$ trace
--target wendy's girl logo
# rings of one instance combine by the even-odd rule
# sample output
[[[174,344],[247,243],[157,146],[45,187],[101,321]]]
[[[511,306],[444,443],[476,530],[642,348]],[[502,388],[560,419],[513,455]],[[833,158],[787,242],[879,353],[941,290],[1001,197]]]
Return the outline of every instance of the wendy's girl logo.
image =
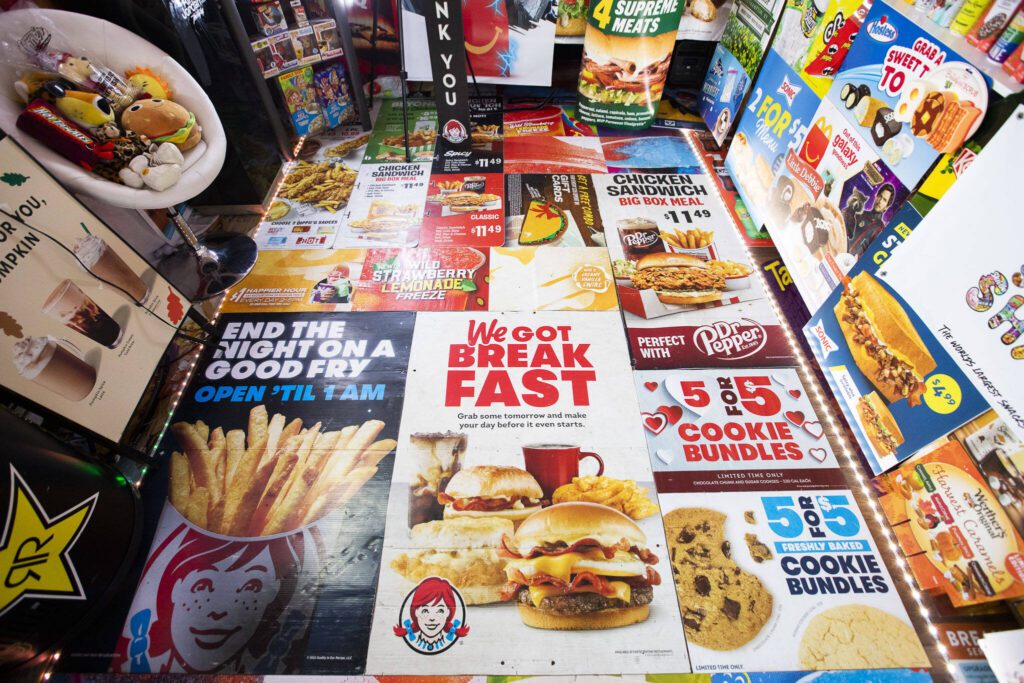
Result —
[[[399,637],[412,649],[422,654],[433,655],[446,651],[470,632],[466,620],[466,607],[461,595],[447,580],[436,577],[429,577],[420,582],[406,597],[401,607],[399,617],[400,624],[393,627],[394,634]]]

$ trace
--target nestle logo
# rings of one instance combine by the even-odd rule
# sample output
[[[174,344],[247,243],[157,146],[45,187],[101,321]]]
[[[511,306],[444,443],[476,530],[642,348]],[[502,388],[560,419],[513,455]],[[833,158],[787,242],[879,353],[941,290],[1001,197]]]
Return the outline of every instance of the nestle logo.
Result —
[[[879,20],[870,22],[866,25],[866,31],[870,37],[879,42],[886,43],[892,42],[898,37],[898,31],[892,24],[888,23],[888,17],[883,15]]]
[[[785,97],[789,105],[792,106],[795,98],[802,88],[792,84],[788,81],[788,77],[784,75],[783,80],[777,91]]]
[[[750,357],[762,349],[767,344],[767,334],[763,326],[753,320],[745,318],[735,322],[719,322],[698,327],[693,336],[695,346],[703,353],[711,358],[734,360]]]

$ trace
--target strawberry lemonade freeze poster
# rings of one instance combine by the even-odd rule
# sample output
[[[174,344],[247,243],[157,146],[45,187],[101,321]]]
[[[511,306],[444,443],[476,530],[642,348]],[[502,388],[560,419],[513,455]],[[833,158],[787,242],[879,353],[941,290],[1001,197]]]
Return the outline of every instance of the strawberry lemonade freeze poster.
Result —
[[[665,547],[620,318],[616,313],[419,314],[410,357],[406,404],[399,434],[367,669],[369,673],[436,675],[454,670],[531,674],[678,672],[689,670],[682,626],[666,567]],[[428,583],[432,577],[446,581],[452,590]],[[431,616],[435,610],[444,614],[439,626]]]

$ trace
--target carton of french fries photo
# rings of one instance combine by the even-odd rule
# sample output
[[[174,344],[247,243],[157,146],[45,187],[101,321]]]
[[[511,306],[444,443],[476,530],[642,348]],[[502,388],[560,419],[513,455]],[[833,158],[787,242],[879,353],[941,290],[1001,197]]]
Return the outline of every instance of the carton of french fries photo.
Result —
[[[250,410],[247,429],[211,428],[202,421],[175,423],[170,427],[182,450],[171,453],[169,498],[172,505],[194,525],[217,534],[240,537],[261,537],[288,532],[311,524],[332,511],[343,508],[376,473],[378,464],[394,450],[397,441],[390,439],[376,440],[386,424],[379,420],[370,420],[335,431],[322,431],[320,422],[305,428],[300,418],[289,421],[280,413],[270,417],[264,404]]]
[[[687,253],[702,252],[708,252],[714,241],[715,234],[713,230],[702,230],[694,228],[683,230],[675,227],[671,230],[660,230],[661,239],[668,245],[670,251]]]

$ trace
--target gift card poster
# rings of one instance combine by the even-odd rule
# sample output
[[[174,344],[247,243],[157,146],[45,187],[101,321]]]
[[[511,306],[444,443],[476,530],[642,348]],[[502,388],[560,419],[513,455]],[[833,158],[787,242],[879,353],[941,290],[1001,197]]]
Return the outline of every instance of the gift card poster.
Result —
[[[414,315],[401,313],[360,314],[296,314],[287,315],[224,315],[219,323],[220,346],[205,355],[183,397],[162,447],[169,471],[168,498],[112,667],[121,672],[359,673],[363,669],[387,496],[402,405]]]
[[[815,310],[841,282],[843,277],[906,201],[909,191],[854,126],[847,121],[827,98],[820,103],[811,126],[797,151],[791,150],[786,154],[784,168],[770,190],[765,219],[776,246],[785,259],[793,278],[810,310]]]
[[[874,154],[879,155],[907,187],[914,187],[941,154],[955,152],[979,127],[987,109],[989,79],[951,50],[880,0],[873,5],[855,42],[826,96],[871,146]]]
[[[902,244],[921,219],[911,207],[905,207],[848,274],[854,290],[866,293],[851,299],[844,286],[834,290],[804,328],[804,333],[873,473],[879,474],[912,456],[915,452],[988,409],[988,404],[903,296],[904,290],[897,290],[883,279],[894,251],[907,248]],[[879,362],[869,353],[872,337],[894,351],[898,362],[874,352],[891,371],[881,372]],[[866,326],[859,314],[862,310],[869,320]],[[918,379],[923,383],[913,388]]]
[[[662,486],[659,480],[658,495],[664,517],[673,574],[694,672],[729,669],[741,671],[755,661],[760,670],[851,670],[892,667],[928,667],[929,661],[911,623],[877,546],[851,492],[843,489],[788,490],[784,484],[767,484],[760,491],[698,492],[683,486]]]
[[[948,596],[954,607],[1018,598],[1024,593],[1024,543],[1002,505],[960,443],[950,441],[878,479],[875,483],[884,493],[879,500],[921,590]]]
[[[1018,379],[1024,365],[1024,276],[1018,255],[1020,239],[1009,213],[998,210],[1015,191],[1016,187],[1005,170],[1020,150],[1024,135],[1020,119],[1021,107],[991,141],[966,174],[948,192],[917,229],[904,246],[885,267],[884,278],[902,294],[978,390],[1020,438],[1024,438],[1024,392]],[[919,291],[925,269],[943,274],[924,293]],[[963,240],[963,231],[953,232],[946,221],[954,221],[970,227],[970,240]]]
[[[552,246],[563,247],[606,246],[604,227],[594,189],[592,176],[587,174],[511,174],[505,176],[505,247],[529,246],[545,247]]]
[[[384,311],[486,310],[488,297],[488,251],[464,247],[408,249],[347,249],[268,251],[261,252],[256,265],[240,286],[232,289],[222,308],[225,312]]]
[[[526,627],[513,603],[468,604],[463,623],[470,629],[449,648],[434,656],[424,656],[407,644],[402,624],[411,619],[403,602],[419,578],[405,579],[402,556],[411,554],[410,525],[441,518],[441,506],[421,506],[419,497],[432,498],[448,477],[441,470],[493,465],[525,469],[551,486],[569,482],[573,472],[552,470],[554,454],[528,460],[523,446],[555,443],[563,453],[593,452],[574,467],[582,475],[596,474],[603,462],[603,475],[643,485],[653,501],[652,475],[646,454],[620,320],[615,313],[421,315],[410,361],[409,410],[405,413],[388,514],[385,548],[367,668],[372,673],[421,674],[498,669],[513,674],[575,674],[583,671],[624,673],[689,671],[681,622],[666,575],[654,588],[648,619],[616,629],[611,642],[607,630],[558,631]],[[658,559],[655,571],[667,566],[663,533],[658,514],[636,521]],[[452,450],[439,441],[424,453],[424,440],[466,440],[451,463],[438,457]],[[473,576],[469,571],[453,580],[471,594],[466,584]]]
[[[119,441],[155,369],[182,321],[188,302],[111,230],[70,195],[10,137],[0,141],[0,240],[3,244],[0,355],[0,382],[5,388],[110,440]],[[59,245],[30,227],[44,229]]]
[[[735,135],[725,162],[755,226],[765,225],[767,208],[775,176],[784,170],[786,155],[802,141],[820,101],[814,93],[773,50],[768,50],[757,81],[737,126]]]
[[[792,489],[845,487],[843,476],[798,374],[794,368],[767,369],[716,369],[637,372],[635,378],[647,444],[659,485],[706,492],[725,491],[755,491],[770,486]]]
[[[514,0],[462,0],[463,29],[467,55],[467,73],[471,68],[477,82],[511,85],[529,85],[550,86],[555,38],[555,14],[552,0],[524,4]],[[402,16],[404,33],[402,42],[409,81],[434,81],[429,58],[427,36],[427,24],[423,13],[407,5]]]
[[[699,107],[702,117],[718,143],[722,144],[740,114],[739,107],[750,86],[751,80],[757,72],[782,9],[783,0],[739,0],[728,19],[720,42],[717,46],[701,91]]]

